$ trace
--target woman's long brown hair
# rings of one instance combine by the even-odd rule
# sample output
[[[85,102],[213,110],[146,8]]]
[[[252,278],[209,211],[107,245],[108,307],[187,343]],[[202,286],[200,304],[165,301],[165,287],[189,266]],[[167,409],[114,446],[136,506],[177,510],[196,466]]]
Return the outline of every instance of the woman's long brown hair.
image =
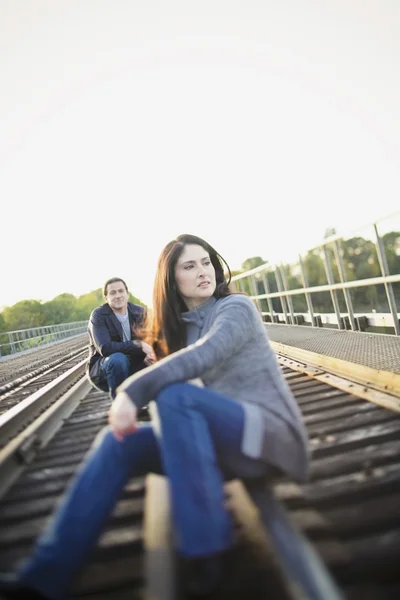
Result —
[[[180,314],[188,310],[177,290],[175,279],[175,266],[184,249],[187,244],[199,245],[207,251],[215,271],[216,281],[215,298],[221,298],[231,294],[229,287],[231,279],[231,272],[229,266],[219,253],[209,244],[201,238],[190,234],[182,234],[167,244],[162,251],[158,261],[153,291],[153,307],[147,319],[147,323],[139,334],[144,339],[153,346],[157,357],[162,358],[186,346],[186,334],[185,325]],[[228,274],[228,281],[225,276],[223,264]]]

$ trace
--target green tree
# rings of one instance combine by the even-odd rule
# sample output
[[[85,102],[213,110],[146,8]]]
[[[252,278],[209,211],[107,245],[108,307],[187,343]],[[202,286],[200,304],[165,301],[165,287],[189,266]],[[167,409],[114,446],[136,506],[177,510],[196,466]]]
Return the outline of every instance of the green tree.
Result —
[[[45,317],[43,305],[39,301],[33,300],[23,300],[10,307],[6,307],[3,312],[3,316],[5,321],[7,331],[37,327],[38,327],[44,324]]]
[[[2,313],[0,313],[0,333],[6,331],[6,324],[5,319]]]
[[[135,304],[137,304],[141,306],[147,307],[147,305],[140,300],[140,299],[135,296],[130,292],[129,295],[129,301]]]
[[[363,237],[354,237],[342,242],[343,260],[345,268],[346,274],[348,280],[359,280],[379,276],[380,272],[379,264],[375,245],[372,241],[364,239]]]
[[[67,293],[59,295],[52,300],[43,304],[43,308],[45,317],[45,324],[47,325],[71,322],[78,320],[76,317],[77,309],[77,299],[74,295]]]
[[[241,273],[246,272],[255,268],[268,262],[259,256],[255,256],[247,259],[242,263],[241,270],[234,273]],[[248,278],[243,278],[242,280],[241,287],[242,291],[250,295],[254,295],[250,285]],[[262,291],[260,291],[259,285],[257,285],[258,293],[265,293]]]
[[[97,307],[104,303],[104,300],[101,287],[86,294],[79,296],[77,303],[76,311],[77,321],[88,319],[92,310]]]
[[[342,242],[343,263],[347,279],[351,281],[360,280],[376,277],[381,275],[375,243],[370,240],[367,240],[359,235]],[[380,295],[384,292],[375,287],[362,287],[351,289],[350,294],[352,299],[353,309],[357,312],[370,312],[373,310],[381,311],[380,300]],[[384,295],[382,298],[384,302]]]
[[[309,288],[310,287],[319,286],[327,283],[327,280],[323,261],[318,250],[313,250],[308,252],[304,260],[304,268]],[[312,295],[312,299],[314,310],[317,312],[333,312],[333,307],[331,297],[329,292],[319,292]]]
[[[49,325],[79,321],[83,321],[88,319],[92,310],[101,305],[105,302],[101,288],[77,297],[68,293],[64,293],[59,295],[50,301],[44,303],[34,300],[23,300],[10,307],[6,307],[0,315],[0,332],[5,332],[22,329],[27,329],[44,325]],[[146,306],[140,299],[130,294],[129,300],[139,305]]]
[[[242,264],[242,271],[245,272],[267,263],[269,261],[266,261],[262,258],[260,256],[256,256],[246,259]]]
[[[382,236],[383,243],[388,264],[389,273],[394,275],[400,273],[400,231],[392,231]]]
[[[309,287],[323,285],[327,283],[323,260],[321,258],[317,250],[313,250],[308,252],[304,260],[304,267]]]

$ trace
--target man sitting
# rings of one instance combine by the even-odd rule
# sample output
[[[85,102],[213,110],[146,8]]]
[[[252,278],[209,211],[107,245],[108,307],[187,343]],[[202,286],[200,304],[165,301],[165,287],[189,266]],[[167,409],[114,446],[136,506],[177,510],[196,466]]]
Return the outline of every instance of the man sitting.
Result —
[[[128,287],[123,279],[115,277],[106,281],[103,292],[106,303],[92,311],[90,316],[88,330],[90,340],[89,349],[89,357],[87,369],[87,377],[93,386],[103,391],[109,391],[112,398],[115,398],[117,388],[126,378],[141,369],[153,363],[155,358],[153,350],[150,345],[139,340],[136,334],[137,329],[142,325],[145,315],[145,309],[141,306],[128,302],[129,294]]]

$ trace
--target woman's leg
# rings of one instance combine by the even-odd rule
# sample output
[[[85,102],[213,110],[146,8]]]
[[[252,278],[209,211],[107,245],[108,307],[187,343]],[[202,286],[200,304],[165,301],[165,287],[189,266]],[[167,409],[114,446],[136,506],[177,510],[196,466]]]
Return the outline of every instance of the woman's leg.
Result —
[[[245,457],[241,451],[241,446],[244,423],[244,409],[239,403],[210,390],[184,383],[170,385],[160,393],[157,399],[157,404],[161,427],[161,436],[160,443],[164,469],[171,483],[173,517],[177,529],[179,550],[184,557],[198,557],[210,555],[225,550],[231,546],[233,538],[233,529],[231,519],[224,506],[223,471],[228,471],[230,475],[245,477],[260,476],[266,472],[267,464]]]
[[[143,475],[149,472],[162,473],[158,443],[151,425],[144,425],[122,442],[117,441],[109,430],[97,446],[92,449],[47,528],[39,540],[32,556],[20,569],[19,578],[25,585],[39,591],[46,597],[57,600],[66,597],[75,574],[82,567],[87,556],[96,543],[107,520],[130,477]]]

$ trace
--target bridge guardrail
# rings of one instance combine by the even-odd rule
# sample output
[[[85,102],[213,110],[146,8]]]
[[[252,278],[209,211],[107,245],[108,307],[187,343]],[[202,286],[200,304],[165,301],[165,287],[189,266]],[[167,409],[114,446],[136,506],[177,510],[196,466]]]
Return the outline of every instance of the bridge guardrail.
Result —
[[[49,343],[87,332],[88,320],[83,321],[44,326],[27,329],[18,330],[6,332],[0,334],[0,357],[43,346]]]
[[[380,219],[357,230],[367,230],[367,237],[344,235],[331,235],[316,246],[299,255],[296,263],[271,265],[267,263],[233,277],[232,282],[236,290],[248,293],[256,303],[266,321],[276,323],[334,327],[356,331],[364,331],[370,328],[383,327],[400,336],[399,308],[400,304],[400,211],[388,217]],[[384,226],[386,220],[386,232],[382,233]]]

